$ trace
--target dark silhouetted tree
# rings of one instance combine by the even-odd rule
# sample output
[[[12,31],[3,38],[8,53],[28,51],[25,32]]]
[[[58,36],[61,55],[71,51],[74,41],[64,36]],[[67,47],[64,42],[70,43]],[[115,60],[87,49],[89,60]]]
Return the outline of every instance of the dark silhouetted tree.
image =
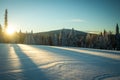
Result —
[[[117,23],[116,28],[116,35],[120,34],[119,33],[119,27]]]
[[[8,12],[6,8],[5,12],[5,16],[4,21],[5,19],[4,24],[4,29],[6,30],[8,26],[8,17],[7,19],[8,15],[7,16]]]
[[[4,42],[7,43],[9,42],[9,38],[6,33],[6,30],[8,26],[8,12],[6,8],[5,12],[4,23],[4,31],[3,29],[4,35],[3,33]]]
[[[116,46],[117,50],[120,50],[120,40],[119,27],[117,23],[116,28],[116,36],[115,34],[116,42]]]

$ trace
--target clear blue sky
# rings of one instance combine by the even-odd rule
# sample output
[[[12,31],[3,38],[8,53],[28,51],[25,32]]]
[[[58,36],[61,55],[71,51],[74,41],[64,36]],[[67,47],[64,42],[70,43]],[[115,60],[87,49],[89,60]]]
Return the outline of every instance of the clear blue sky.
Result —
[[[103,31],[105,28],[108,32],[109,30],[113,31],[115,30],[115,26],[117,22],[120,26],[120,0],[0,0],[0,24],[4,25],[4,15],[5,9],[8,9],[8,24],[9,26],[13,26],[18,32],[20,29],[25,32],[25,31],[29,31],[33,30],[33,32],[40,32],[53,30],[65,28],[73,28],[77,30],[84,31]]]

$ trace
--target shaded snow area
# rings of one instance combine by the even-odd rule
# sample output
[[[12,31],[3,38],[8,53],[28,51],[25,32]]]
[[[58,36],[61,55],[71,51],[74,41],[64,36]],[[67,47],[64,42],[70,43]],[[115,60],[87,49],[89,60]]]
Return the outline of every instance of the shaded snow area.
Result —
[[[41,45],[33,45],[15,44],[0,44],[0,80],[120,80],[120,52],[118,51],[113,51],[94,49],[85,48],[65,47],[45,46]]]

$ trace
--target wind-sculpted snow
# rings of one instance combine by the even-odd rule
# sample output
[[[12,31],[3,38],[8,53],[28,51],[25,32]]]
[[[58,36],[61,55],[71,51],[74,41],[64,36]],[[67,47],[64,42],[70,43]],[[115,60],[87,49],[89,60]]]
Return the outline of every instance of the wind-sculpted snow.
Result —
[[[101,50],[85,48],[65,47],[48,46],[38,45],[34,45],[14,44],[0,44],[0,80],[119,80],[120,78],[120,53],[119,51],[115,51]]]

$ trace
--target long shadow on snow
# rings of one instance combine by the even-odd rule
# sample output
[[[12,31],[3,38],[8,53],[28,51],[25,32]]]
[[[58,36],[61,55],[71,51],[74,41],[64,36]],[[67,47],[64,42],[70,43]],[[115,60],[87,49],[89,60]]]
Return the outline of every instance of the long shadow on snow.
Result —
[[[18,45],[14,44],[12,45],[16,53],[19,58],[21,63],[20,68],[21,66],[22,72],[20,73],[22,73],[24,78],[21,80],[25,80],[23,79],[28,80],[48,80],[44,72],[39,69],[41,68],[38,68],[38,66],[25,54]],[[24,58],[26,59],[23,59]]]
[[[9,55],[10,51],[10,46],[11,48],[10,44],[0,44],[0,80],[10,80],[10,77],[9,76],[11,75],[7,74],[2,74],[10,70],[13,70],[13,67],[11,65],[11,60],[9,59],[10,57],[9,58],[10,54]],[[12,78],[12,80],[13,80],[13,79]]]

